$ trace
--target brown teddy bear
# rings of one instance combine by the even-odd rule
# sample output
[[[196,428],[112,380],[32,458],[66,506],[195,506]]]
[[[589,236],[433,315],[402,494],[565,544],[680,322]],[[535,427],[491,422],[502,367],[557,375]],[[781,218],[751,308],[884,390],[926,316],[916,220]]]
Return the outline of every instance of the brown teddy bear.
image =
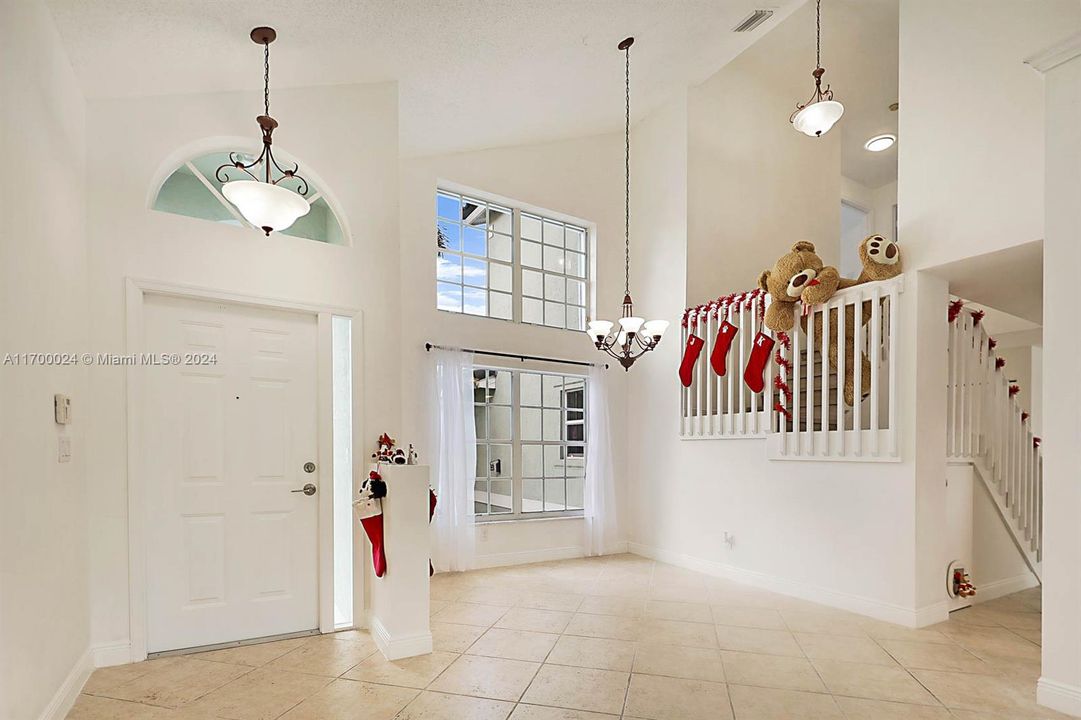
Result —
[[[810,305],[826,302],[839,289],[842,278],[836,268],[825,265],[816,253],[814,244],[807,241],[799,241],[793,245],[791,250],[776,261],[772,269],[764,270],[759,278],[758,285],[771,296],[772,301],[765,314],[764,322],[767,328],[775,332],[788,332],[794,325],[794,311],[798,300]]]
[[[876,233],[864,239],[857,248],[862,267],[860,275],[855,279],[841,278],[839,284],[840,290],[869,282],[889,279],[902,273],[902,269],[899,246]],[[843,393],[845,403],[849,406],[854,405],[855,341],[854,306],[848,305],[845,309],[845,375]],[[827,353],[830,365],[835,371],[838,366],[838,346],[836,334],[838,329],[836,309],[830,311],[831,336]],[[871,388],[871,364],[867,356],[861,353],[861,370],[860,375],[861,397],[868,395]],[[813,332],[816,347],[822,348],[822,315],[818,313],[815,317]],[[871,301],[863,301],[861,311],[861,324],[866,325],[871,319]],[[802,319],[801,324],[806,332],[806,320]]]

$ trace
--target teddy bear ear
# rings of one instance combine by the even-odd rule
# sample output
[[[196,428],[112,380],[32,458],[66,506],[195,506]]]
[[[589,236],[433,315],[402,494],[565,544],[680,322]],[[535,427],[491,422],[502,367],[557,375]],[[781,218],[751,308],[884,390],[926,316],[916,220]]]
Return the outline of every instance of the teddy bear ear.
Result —
[[[792,252],[801,252],[806,251],[811,252],[815,252],[815,248],[814,244],[808,241],[797,241],[792,247]]]
[[[770,270],[767,269],[762,272],[758,280],[758,284],[760,288],[764,291],[768,292],[768,280],[770,276]]]

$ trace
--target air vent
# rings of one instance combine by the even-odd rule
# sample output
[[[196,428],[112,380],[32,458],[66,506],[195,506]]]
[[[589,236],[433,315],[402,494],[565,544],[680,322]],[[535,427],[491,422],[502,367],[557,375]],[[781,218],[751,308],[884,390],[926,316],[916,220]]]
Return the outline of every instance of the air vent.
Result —
[[[756,9],[733,29],[734,32],[747,32],[752,31],[767,20],[774,14],[774,10]]]

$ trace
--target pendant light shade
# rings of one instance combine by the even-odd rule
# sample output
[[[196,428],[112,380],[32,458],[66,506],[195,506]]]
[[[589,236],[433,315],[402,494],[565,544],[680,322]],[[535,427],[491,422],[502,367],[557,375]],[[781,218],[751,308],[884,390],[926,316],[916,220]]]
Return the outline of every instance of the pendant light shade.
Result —
[[[844,112],[844,106],[834,98],[834,94],[828,84],[823,87],[822,78],[826,71],[821,64],[821,0],[816,0],[816,67],[812,74],[815,84],[815,91],[806,103],[797,105],[797,109],[790,117],[790,121],[795,129],[804,134],[813,137],[819,137],[827,133],[842,116]]]
[[[264,113],[256,118],[261,129],[263,149],[259,156],[249,162],[244,161],[250,157],[238,152],[229,153],[229,162],[218,167],[215,176],[222,184],[222,194],[240,213],[246,220],[269,236],[271,232],[284,230],[310,211],[310,204],[305,198],[309,188],[307,181],[298,174],[299,166],[294,163],[292,168],[284,168],[277,162],[272,149],[274,131],[279,124],[270,114],[269,69],[269,44],[276,39],[276,32],[270,27],[257,27],[250,32],[251,41],[264,46]]]
[[[814,137],[820,136],[828,132],[844,113],[844,106],[836,100],[822,100],[808,105],[797,111],[792,117],[792,123],[797,130],[806,135]]]
[[[255,180],[238,180],[225,183],[222,188],[222,195],[234,205],[248,221],[268,234],[273,231],[282,231],[292,226],[295,221],[310,212],[310,205],[306,200],[295,192],[280,186]]]

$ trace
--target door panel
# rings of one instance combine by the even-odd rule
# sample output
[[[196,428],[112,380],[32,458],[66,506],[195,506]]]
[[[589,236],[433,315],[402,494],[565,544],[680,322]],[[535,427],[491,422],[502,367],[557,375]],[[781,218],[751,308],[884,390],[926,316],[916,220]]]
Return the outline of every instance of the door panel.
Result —
[[[303,473],[303,463],[316,458],[316,325],[315,316],[236,305],[149,295],[144,307],[146,350],[155,353],[215,352],[217,364],[144,367],[144,456],[147,505],[148,651],[155,652],[313,629],[318,626],[318,497],[291,492],[309,482],[319,485],[319,473]]]

